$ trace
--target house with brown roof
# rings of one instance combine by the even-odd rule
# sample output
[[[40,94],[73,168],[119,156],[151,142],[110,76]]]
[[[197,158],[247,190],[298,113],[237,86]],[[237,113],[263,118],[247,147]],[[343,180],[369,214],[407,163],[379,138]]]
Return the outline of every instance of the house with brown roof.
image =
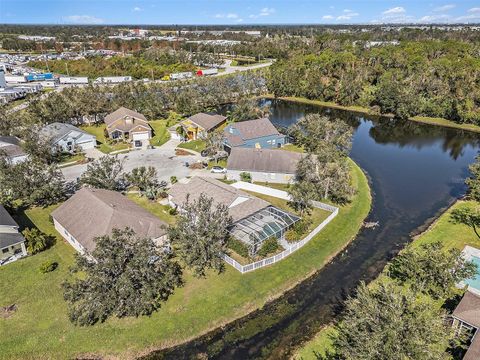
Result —
[[[213,131],[219,127],[226,122],[226,117],[221,115],[215,114],[213,115],[205,113],[199,113],[192,116],[181,122],[181,126],[183,127],[186,141],[195,140],[205,138],[209,132]]]
[[[260,119],[237,122],[230,124],[225,128],[224,133],[225,138],[224,145],[228,151],[229,150],[235,147],[252,148],[280,148],[286,144],[286,136],[280,133],[271,122],[268,118],[262,118]]]
[[[480,326],[480,294],[473,291],[467,290],[462,299],[455,309],[452,315],[452,325],[455,330],[456,334],[465,333],[471,334],[470,345],[462,360],[476,360],[480,359],[480,334],[478,334]]]
[[[251,254],[254,255],[258,251],[265,240],[271,237],[275,237],[283,242],[285,233],[300,218],[274,206],[268,202],[213,178],[201,177],[194,177],[174,184],[168,193],[169,202],[171,206],[182,211],[182,207],[187,200],[194,201],[198,199],[201,194],[213,199],[214,205],[223,205],[227,207],[230,216],[232,217],[233,223],[229,230],[230,234],[247,245]]]
[[[94,238],[111,234],[112,230],[129,228],[133,230],[138,237],[145,237],[154,240],[160,247],[167,241],[166,228],[167,224],[126,197],[118,192],[102,189],[82,188],[63,204],[52,212],[52,216],[55,228],[67,242],[68,242],[80,253],[91,253],[95,248]]]
[[[282,150],[249,148],[236,147],[231,149],[227,164],[227,178],[230,180],[241,180],[240,173],[245,172],[251,173],[252,181],[257,182],[286,183],[291,183],[294,179],[298,162],[303,158],[304,154],[296,152]]]
[[[104,119],[106,126],[106,132],[111,139],[119,139],[131,141],[136,148],[149,145],[149,141],[152,137],[152,129],[144,115],[124,107],[122,107],[107,115]]]

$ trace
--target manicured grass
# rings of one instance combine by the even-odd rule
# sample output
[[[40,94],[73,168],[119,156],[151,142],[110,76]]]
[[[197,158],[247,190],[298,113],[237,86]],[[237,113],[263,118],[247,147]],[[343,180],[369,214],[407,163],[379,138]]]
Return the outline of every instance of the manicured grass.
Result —
[[[85,156],[83,153],[73,154],[63,153],[59,156],[58,160],[60,165],[73,162],[80,162],[85,160]]]
[[[201,140],[191,140],[193,141],[185,142],[184,142],[177,146],[180,148],[191,150],[193,150],[197,152],[200,152],[206,148],[206,144],[205,141]]]
[[[148,200],[147,198],[139,196],[138,194],[128,194],[127,196],[136,203],[148,211],[152,213],[168,224],[173,224],[175,221],[175,216],[169,214],[170,207],[167,205],[162,205],[157,202]]]
[[[280,148],[275,148],[278,150],[284,150],[288,151],[295,152],[303,153],[304,151],[303,147],[297,146],[299,145],[291,144],[287,144]]]
[[[476,201],[458,201],[438,218],[430,227],[427,231],[417,236],[409,246],[416,247],[421,245],[439,241],[444,245],[446,249],[455,248],[462,250],[467,244],[480,249],[480,240],[475,234],[471,228],[465,225],[459,224],[454,224],[451,220],[451,214],[454,209],[465,207],[480,206]],[[331,350],[331,342],[329,337],[334,331],[332,325],[321,330],[314,339],[308,342],[296,352],[295,359],[317,359],[314,355],[316,353],[324,354],[326,350]]]
[[[209,162],[207,168],[210,169],[214,166],[219,166],[225,168],[227,167],[227,159],[220,159],[222,160],[218,160],[218,162],[213,161],[215,160]]]
[[[433,117],[417,116],[413,116],[408,120],[421,123],[452,128],[475,132],[480,133],[480,126],[473,124],[460,124],[453,121],[442,118]],[[364,107],[356,106],[344,106],[331,102],[326,102],[318,100],[312,100],[304,98],[292,97],[279,97],[279,99],[300,103],[314,105],[331,108],[350,111],[361,113],[369,115],[374,115],[370,109]],[[272,95],[267,95],[269,96],[264,96],[264,98],[276,98]],[[393,116],[390,114],[382,114],[382,116]]]
[[[149,123],[153,130],[153,137],[150,141],[150,144],[154,146],[160,146],[167,142],[170,138],[170,134],[167,129],[167,120],[151,120],[153,121],[149,121]]]
[[[108,154],[114,151],[129,149],[130,145],[126,143],[120,143],[122,142],[112,144],[108,144],[104,132],[105,128],[105,124],[99,124],[101,125],[82,126],[81,128],[87,132],[95,136],[97,141],[99,145],[98,149],[103,153]]]
[[[1,356],[10,359],[41,358],[72,358],[84,355],[103,357],[131,358],[146,350],[173,345],[190,339],[261,307],[268,301],[282,293],[320,268],[354,238],[370,209],[371,198],[366,177],[358,167],[353,166],[354,183],[359,190],[352,203],[341,208],[339,215],[308,244],[291,256],[274,265],[243,275],[228,265],[223,274],[209,273],[205,279],[194,278],[189,271],[185,272],[185,285],[177,290],[159,311],[148,317],[118,319],[114,318],[92,327],[76,327],[69,322],[65,303],[62,298],[61,283],[67,276],[67,269],[73,262],[73,249],[62,241],[46,252],[16,262],[0,268],[0,306],[16,303],[19,310],[9,319],[0,319],[0,342]],[[54,232],[53,225],[47,221],[52,208],[27,212],[27,217],[44,231]],[[40,274],[37,267],[49,257],[60,263],[58,269],[48,274]],[[270,324],[267,320],[261,326],[242,330],[255,333]]]
[[[258,185],[265,186],[280,190],[284,191],[288,191],[289,185],[290,184],[277,183],[259,182],[254,182],[254,184]]]

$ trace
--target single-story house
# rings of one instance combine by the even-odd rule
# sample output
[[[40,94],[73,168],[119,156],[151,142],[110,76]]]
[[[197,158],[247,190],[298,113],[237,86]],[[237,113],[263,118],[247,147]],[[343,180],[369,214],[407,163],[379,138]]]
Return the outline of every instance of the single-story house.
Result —
[[[300,218],[294,215],[276,207],[264,200],[242,191],[213,178],[201,177],[194,177],[184,182],[179,182],[173,185],[168,194],[169,204],[173,207],[181,210],[188,197],[189,201],[193,201],[199,198],[202,193],[208,197],[213,198],[214,205],[222,204],[228,207],[229,213],[233,220],[233,224],[229,229],[230,234],[247,245],[251,254],[254,255],[258,251],[265,240],[273,236],[280,240],[284,239],[285,232]]]
[[[82,151],[94,148],[96,145],[96,137],[89,133],[70,124],[62,123],[53,123],[48,125],[47,125],[40,130],[40,136],[49,142],[53,152],[68,152],[72,153],[79,148]]]
[[[20,140],[13,136],[0,136],[0,157],[4,157],[8,163],[13,164],[17,164],[26,161],[28,157],[28,155],[23,149],[20,144]]]
[[[102,189],[82,188],[63,204],[52,212],[52,216],[55,228],[62,236],[68,242],[81,254],[90,253],[95,249],[95,237],[110,235],[113,229],[131,228],[139,237],[145,237],[153,239],[157,245],[162,246],[167,241],[166,228],[167,224],[126,197],[118,192]]]
[[[112,139],[123,139],[132,141],[135,147],[142,147],[148,145],[149,141],[152,137],[152,129],[144,115],[124,107],[122,107],[107,115],[104,119],[108,136]]]
[[[205,113],[199,113],[192,116],[181,122],[181,126],[183,127],[185,135],[185,140],[195,140],[205,138],[207,135],[207,133],[213,131],[226,122],[226,117],[218,114],[213,115]]]
[[[229,180],[240,180],[240,173],[245,172],[251,173],[252,181],[260,182],[283,183],[289,183],[293,181],[295,176],[297,165],[304,155],[301,153],[282,150],[249,148],[240,148],[236,147],[231,149],[227,164],[227,176]]]
[[[260,119],[237,122],[230,124],[225,128],[224,133],[225,136],[224,145],[228,151],[229,150],[235,147],[256,148],[279,148],[286,144],[286,136],[280,133],[271,122],[268,118],[262,118]]]
[[[452,325],[456,333],[465,332],[471,335],[471,342],[469,347],[462,360],[476,360],[480,359],[480,334],[478,334],[478,330],[480,327],[480,295],[469,290],[467,290],[462,299],[453,312],[452,317]]]
[[[10,262],[27,255],[25,244],[25,240],[21,233],[18,230],[18,225],[3,206],[0,204],[0,265],[6,261]]]

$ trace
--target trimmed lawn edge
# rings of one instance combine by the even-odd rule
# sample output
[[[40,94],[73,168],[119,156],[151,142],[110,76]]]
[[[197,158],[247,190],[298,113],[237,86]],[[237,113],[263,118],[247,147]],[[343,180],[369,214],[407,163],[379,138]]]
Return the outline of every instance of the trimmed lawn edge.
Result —
[[[329,108],[354,112],[367,115],[393,118],[394,116],[390,114],[376,114],[367,108],[359,106],[345,106],[330,102],[326,102],[318,100],[311,100],[306,98],[285,96],[283,97],[276,97],[271,94],[262,96],[258,98],[277,99],[310,105],[314,105]],[[421,116],[417,116],[409,117],[409,121],[436,126],[451,128],[467,131],[478,133],[480,133],[480,126],[473,124],[459,124],[447,119],[441,118]]]

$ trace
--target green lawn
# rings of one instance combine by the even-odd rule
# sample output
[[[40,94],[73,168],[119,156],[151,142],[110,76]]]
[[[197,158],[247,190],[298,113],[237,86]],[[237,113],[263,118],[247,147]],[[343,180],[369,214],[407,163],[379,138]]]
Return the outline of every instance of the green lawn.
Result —
[[[85,155],[82,153],[73,154],[65,153],[61,153],[58,158],[58,162],[60,165],[75,162],[80,162],[85,160]]]
[[[279,150],[284,150],[288,151],[295,152],[303,153],[304,151],[303,147],[297,146],[299,145],[291,144],[287,144],[280,148],[275,148]]]
[[[69,323],[60,285],[67,275],[68,267],[73,263],[73,249],[61,240],[50,250],[0,268],[0,306],[16,303],[19,310],[9,319],[0,319],[0,341],[1,357],[12,359],[39,358],[72,358],[84,355],[110,357],[131,358],[148,349],[169,346],[185,341],[261,307],[268,301],[277,296],[320,268],[355,237],[370,209],[371,199],[367,179],[356,165],[353,169],[354,183],[359,190],[353,202],[347,206],[341,208],[338,216],[308,244],[291,256],[274,265],[243,275],[227,265],[224,274],[209,273],[205,279],[193,278],[189,272],[185,272],[185,286],[176,290],[174,294],[159,311],[148,317],[118,319],[114,318],[92,327],[76,327]],[[46,232],[54,233],[53,225],[47,221],[52,208],[27,211],[28,219]],[[42,275],[37,269],[43,261],[50,258],[59,262],[59,268],[52,273]],[[258,332],[270,324],[265,321],[257,327],[240,330],[244,332]]]
[[[458,201],[432,224],[428,230],[416,237],[410,245],[415,247],[437,241],[441,241],[444,245],[446,249],[453,248],[457,248],[461,250],[467,245],[480,248],[480,239],[474,234],[473,230],[465,225],[459,224],[455,224],[451,222],[451,213],[454,209],[469,206],[479,206],[475,201]],[[329,338],[330,334],[334,332],[331,326],[325,328],[317,334],[315,338],[305,344],[302,348],[298,349],[295,355],[295,359],[302,359],[307,360],[312,359],[316,359],[315,352],[322,354],[331,349],[331,342]]]
[[[193,141],[185,142],[184,142],[177,146],[180,148],[197,151],[198,152],[200,152],[206,148],[206,144],[205,141],[201,140],[191,140]]]
[[[154,146],[160,146],[167,142],[170,138],[170,134],[167,129],[167,120],[151,120],[153,121],[149,121],[149,123],[153,130],[153,137],[150,141],[150,144]]]
[[[169,214],[170,207],[167,205],[162,205],[157,202],[148,200],[147,198],[140,196],[136,194],[128,194],[127,196],[132,200],[145,209],[158,217],[162,220],[169,224],[173,224],[175,221],[175,217]]]
[[[81,128],[85,131],[95,136],[97,141],[99,145],[98,149],[103,153],[108,154],[114,151],[129,149],[130,145],[126,143],[122,143],[108,144],[104,132],[106,124],[99,124],[101,125],[82,126]]]

